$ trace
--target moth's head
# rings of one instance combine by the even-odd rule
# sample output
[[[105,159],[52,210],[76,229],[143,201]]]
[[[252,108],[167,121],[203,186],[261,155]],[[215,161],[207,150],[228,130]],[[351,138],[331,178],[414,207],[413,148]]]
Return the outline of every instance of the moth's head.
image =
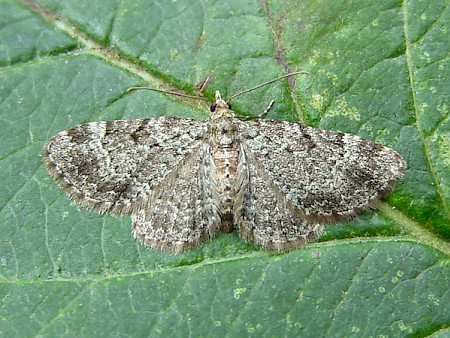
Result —
[[[224,100],[223,100],[219,91],[215,91],[215,99],[214,103],[210,106],[210,111],[215,114],[219,115],[223,115],[228,113],[231,112],[231,106]]]

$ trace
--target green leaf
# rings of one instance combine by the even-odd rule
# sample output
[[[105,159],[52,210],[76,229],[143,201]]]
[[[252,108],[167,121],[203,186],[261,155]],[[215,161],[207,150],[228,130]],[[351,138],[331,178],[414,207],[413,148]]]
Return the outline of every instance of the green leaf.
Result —
[[[0,3],[0,169],[2,184],[0,195],[0,336],[268,336],[447,336],[449,323],[450,183],[449,55],[448,32],[450,13],[447,1],[287,1],[161,1],[2,1]],[[406,176],[395,191],[375,211],[344,223],[328,225],[320,241],[291,253],[274,255],[244,242],[235,233],[222,235],[194,250],[175,256],[146,249],[131,237],[129,216],[115,218],[78,208],[57,186],[44,167],[41,154],[45,142],[56,133],[84,122],[162,116],[185,116],[200,119],[208,118],[208,105],[190,100],[148,91],[127,92],[128,87],[140,85],[195,93],[196,84],[210,74],[212,80],[204,95],[211,98],[218,88],[224,97],[297,69],[310,74],[297,76],[295,82],[280,81],[235,99],[233,108],[238,114],[254,115],[263,111],[271,99],[277,101],[268,117],[357,134],[398,150],[409,164]]]

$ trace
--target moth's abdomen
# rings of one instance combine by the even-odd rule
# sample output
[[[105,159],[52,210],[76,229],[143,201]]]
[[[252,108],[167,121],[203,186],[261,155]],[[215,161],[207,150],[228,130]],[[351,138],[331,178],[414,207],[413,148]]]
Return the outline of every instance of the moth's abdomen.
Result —
[[[233,212],[236,199],[237,187],[239,180],[239,161],[241,157],[239,144],[237,134],[237,129],[231,118],[227,117],[223,117],[213,122],[211,126],[212,136],[210,140],[211,158],[213,166],[211,173],[212,183],[217,194],[219,211],[222,221],[222,230],[228,232],[232,231],[233,227]]]
[[[212,154],[214,166],[212,174],[213,176],[213,182],[216,182],[216,187],[220,200],[220,208],[219,208],[222,220],[222,230],[226,232],[231,232],[233,228],[233,212],[236,195],[236,184],[238,180],[238,175],[239,153],[238,149],[233,147],[219,147],[214,149]]]
[[[215,178],[218,180],[226,180],[229,178],[237,178],[237,169],[239,161],[239,151],[235,148],[227,148],[223,147],[225,148],[220,148],[215,150],[213,154],[213,160],[215,167]]]

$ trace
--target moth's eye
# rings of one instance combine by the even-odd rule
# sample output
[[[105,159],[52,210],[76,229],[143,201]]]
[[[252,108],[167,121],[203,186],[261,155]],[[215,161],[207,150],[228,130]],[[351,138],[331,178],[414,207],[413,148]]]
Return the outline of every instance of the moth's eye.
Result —
[[[216,104],[212,104],[210,107],[210,111],[213,112],[216,110],[217,105]]]
[[[231,104],[229,103],[227,103],[228,108],[231,110],[232,108],[231,109]]]

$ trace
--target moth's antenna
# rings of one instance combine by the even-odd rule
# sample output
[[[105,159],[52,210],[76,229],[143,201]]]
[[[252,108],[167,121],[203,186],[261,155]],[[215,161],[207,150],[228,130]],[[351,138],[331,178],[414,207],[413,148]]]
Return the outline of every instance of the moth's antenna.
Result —
[[[177,96],[194,99],[208,100],[210,99],[200,96],[195,96],[181,93],[172,91],[160,90],[149,87],[131,87],[127,89],[127,92],[129,92],[133,90],[147,90],[157,92],[164,93]]]
[[[294,75],[303,74],[309,74],[308,72],[304,71],[298,71],[296,72],[292,72],[276,78],[266,82],[258,85],[249,89],[244,90],[233,95],[229,98],[228,97],[227,103],[228,103],[232,100],[238,96],[242,95],[242,94],[250,92],[277,81]]]
[[[242,91],[235,94],[228,98],[227,103],[228,103],[235,98],[243,94],[250,92],[277,81],[288,77],[300,74],[310,74],[305,71],[298,71],[296,72],[292,72],[284,75],[263,83],[251,88]],[[190,95],[173,91],[162,90],[156,89],[149,87],[128,87],[127,92],[134,90],[146,90],[168,94],[187,98],[205,100],[210,100],[207,98],[202,96],[198,96]],[[204,90],[207,85],[209,81],[209,74],[206,79],[202,81],[200,90]]]

